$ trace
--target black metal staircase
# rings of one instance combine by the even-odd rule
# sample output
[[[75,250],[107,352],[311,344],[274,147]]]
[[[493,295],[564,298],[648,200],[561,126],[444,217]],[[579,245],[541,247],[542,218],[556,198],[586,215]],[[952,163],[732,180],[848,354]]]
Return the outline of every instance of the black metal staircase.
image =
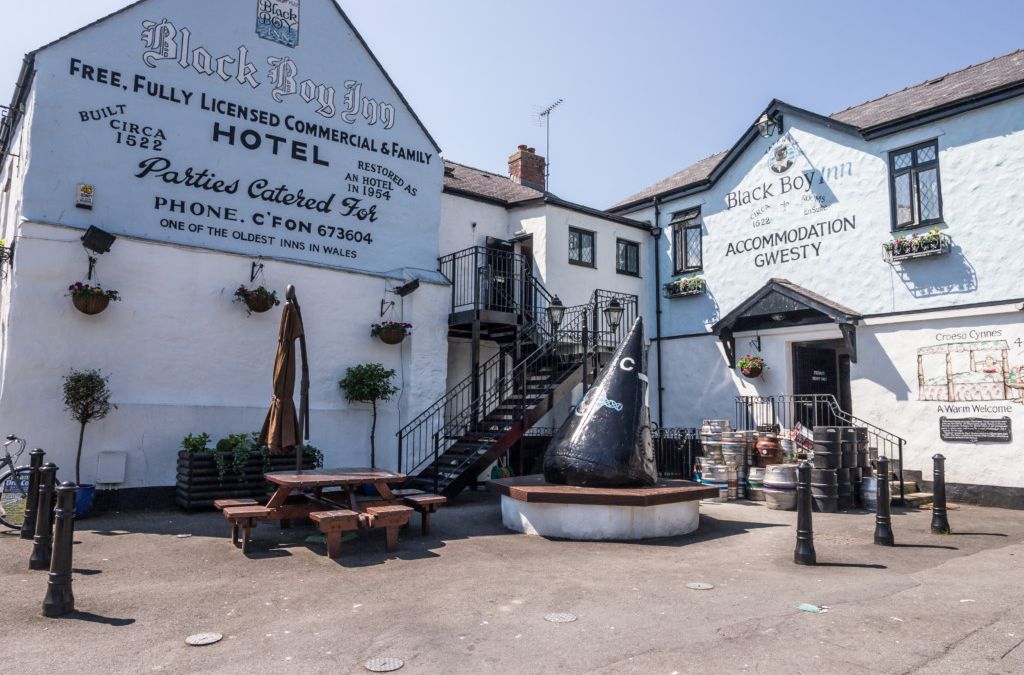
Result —
[[[581,381],[592,381],[605,358],[623,338],[638,311],[636,296],[596,290],[587,304],[567,307],[559,326],[552,325],[547,310],[554,298],[534,276],[526,258],[514,253],[476,247],[440,258],[440,269],[453,283],[449,335],[472,338],[474,348],[473,371],[398,432],[398,470],[410,476],[409,484],[452,497],[477,480],[477,476],[510,448]],[[500,349],[493,357],[477,365],[480,340],[494,341]],[[614,302],[624,310],[619,324],[612,328],[604,310]]]

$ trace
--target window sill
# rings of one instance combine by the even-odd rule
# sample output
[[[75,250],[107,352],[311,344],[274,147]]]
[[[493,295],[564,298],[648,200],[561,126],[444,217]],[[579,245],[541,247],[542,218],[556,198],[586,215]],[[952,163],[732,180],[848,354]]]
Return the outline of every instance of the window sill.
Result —
[[[571,260],[568,260],[568,264],[579,267],[582,267],[592,269],[596,269],[596,265],[592,263],[588,263],[580,261],[575,261]]]
[[[616,273],[620,275],[627,276],[635,278],[641,278],[641,275],[638,273],[634,273],[616,269]]]

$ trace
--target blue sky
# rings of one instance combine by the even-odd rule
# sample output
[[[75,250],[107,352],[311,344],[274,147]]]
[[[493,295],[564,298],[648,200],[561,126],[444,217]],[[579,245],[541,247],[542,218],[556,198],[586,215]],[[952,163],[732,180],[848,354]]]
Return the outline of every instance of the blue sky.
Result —
[[[567,199],[603,208],[707,155],[729,147],[773,97],[825,114],[1024,46],[1024,2],[975,0],[971,3],[946,1],[776,2],[633,0],[524,0],[501,2],[482,0],[341,0],[341,5],[443,149],[446,158],[504,174],[507,157],[520,142],[545,150],[545,131],[537,122],[536,111],[560,97],[566,101],[554,114],[551,129],[552,191]],[[0,46],[0,99],[9,100],[24,53],[127,4],[126,0],[38,0],[18,2],[4,2],[8,29]]]

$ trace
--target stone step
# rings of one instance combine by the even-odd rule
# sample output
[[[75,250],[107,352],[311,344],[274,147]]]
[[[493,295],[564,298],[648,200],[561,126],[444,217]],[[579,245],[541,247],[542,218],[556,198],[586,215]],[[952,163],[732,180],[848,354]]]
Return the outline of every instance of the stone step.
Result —
[[[912,508],[920,507],[931,503],[933,497],[932,493],[916,492],[910,493],[909,491],[905,496],[906,506]],[[895,501],[899,499],[898,493],[893,496],[893,500]]]

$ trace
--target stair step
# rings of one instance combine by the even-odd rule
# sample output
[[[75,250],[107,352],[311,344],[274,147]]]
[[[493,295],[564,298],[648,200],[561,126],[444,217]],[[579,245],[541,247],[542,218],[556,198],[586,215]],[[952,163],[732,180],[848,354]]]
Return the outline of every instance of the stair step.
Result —
[[[905,505],[912,508],[932,503],[933,498],[933,493],[916,492],[905,494]],[[898,492],[893,496],[893,501],[898,501],[899,497]]]

